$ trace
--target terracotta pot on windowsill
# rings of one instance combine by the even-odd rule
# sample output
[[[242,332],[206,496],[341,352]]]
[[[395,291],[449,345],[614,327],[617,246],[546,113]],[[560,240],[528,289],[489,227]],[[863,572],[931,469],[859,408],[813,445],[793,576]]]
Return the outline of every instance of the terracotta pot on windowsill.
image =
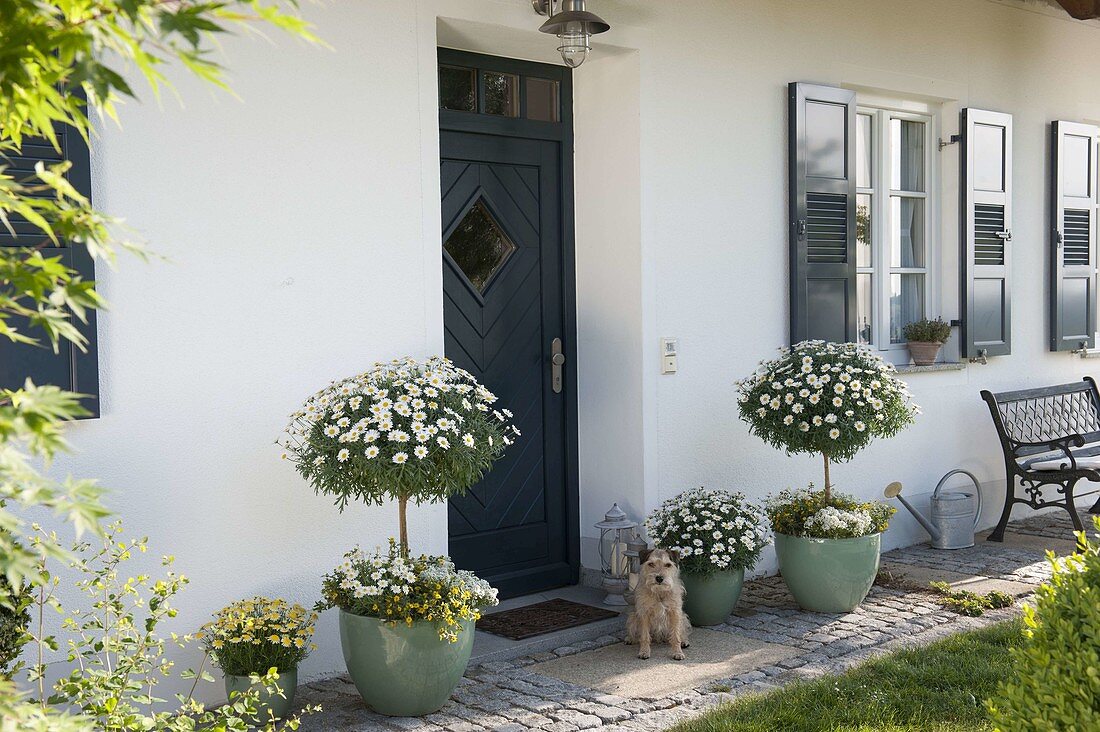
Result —
[[[939,352],[942,347],[943,343],[939,342],[915,342],[909,341],[908,347],[911,357],[915,365],[922,366],[931,365],[935,363]]]

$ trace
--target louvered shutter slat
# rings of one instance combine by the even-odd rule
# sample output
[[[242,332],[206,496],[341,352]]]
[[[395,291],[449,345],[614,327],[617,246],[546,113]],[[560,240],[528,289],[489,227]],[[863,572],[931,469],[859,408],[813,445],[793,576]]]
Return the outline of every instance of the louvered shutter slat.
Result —
[[[1051,126],[1051,185],[1050,300],[1050,351],[1067,351],[1094,347],[1096,324],[1096,257],[1095,253],[1097,190],[1096,140],[1100,131],[1096,126],[1056,120]]]
[[[961,336],[962,356],[971,358],[1010,354],[1011,348],[1012,116],[1007,114],[977,109],[964,109],[962,113],[960,154],[961,158],[961,301],[963,309]]]
[[[792,343],[808,339],[835,341],[852,341],[856,340],[855,249],[855,93],[849,90],[804,83],[792,83],[789,88],[789,109],[790,339]]]

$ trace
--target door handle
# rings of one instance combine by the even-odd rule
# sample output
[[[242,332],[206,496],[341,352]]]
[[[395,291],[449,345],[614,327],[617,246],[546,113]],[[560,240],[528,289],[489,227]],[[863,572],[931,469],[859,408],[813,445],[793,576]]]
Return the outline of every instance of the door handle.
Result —
[[[562,350],[562,342],[560,338],[553,338],[551,345],[551,356],[550,360],[551,364],[552,388],[554,393],[561,393],[563,386],[563,375],[562,366],[565,364],[566,358]]]

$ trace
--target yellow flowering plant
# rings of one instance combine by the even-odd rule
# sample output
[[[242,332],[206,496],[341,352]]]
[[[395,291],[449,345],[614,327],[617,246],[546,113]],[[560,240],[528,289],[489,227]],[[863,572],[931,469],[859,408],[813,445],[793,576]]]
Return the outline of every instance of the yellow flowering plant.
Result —
[[[345,554],[343,563],[323,579],[322,598],[315,609],[319,611],[337,607],[350,614],[381,619],[395,624],[400,622],[410,626],[419,621],[435,622],[441,641],[456,642],[466,620],[476,622],[481,616],[481,608],[498,604],[497,590],[471,572],[457,569],[447,557],[423,555],[410,557],[395,540],[391,539],[388,552],[365,553],[357,548]]]
[[[237,601],[222,609],[197,634],[212,657],[225,674],[238,676],[263,673],[272,668],[282,671],[293,671],[316,646],[311,642],[318,614],[284,600],[259,596]]]

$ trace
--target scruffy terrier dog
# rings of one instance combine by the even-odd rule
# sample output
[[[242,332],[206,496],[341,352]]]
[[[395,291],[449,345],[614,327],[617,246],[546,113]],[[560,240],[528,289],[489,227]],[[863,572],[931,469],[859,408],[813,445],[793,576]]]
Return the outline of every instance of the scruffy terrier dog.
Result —
[[[634,593],[634,604],[628,616],[626,644],[639,644],[639,659],[649,659],[651,654],[651,642],[669,642],[673,660],[684,660],[683,648],[687,648],[691,625],[682,608],[685,591],[679,576],[679,558],[677,552],[658,549],[645,551],[640,554],[641,570],[638,585]]]

